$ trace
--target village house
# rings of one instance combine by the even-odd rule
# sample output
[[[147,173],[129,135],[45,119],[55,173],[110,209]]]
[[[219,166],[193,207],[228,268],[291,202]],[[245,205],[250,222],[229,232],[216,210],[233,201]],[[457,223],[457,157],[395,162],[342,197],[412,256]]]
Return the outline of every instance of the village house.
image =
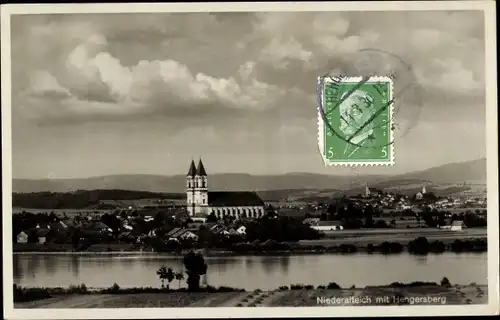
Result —
[[[241,235],[246,235],[246,228],[245,226],[241,226],[235,230]]]
[[[219,233],[224,230],[224,226],[219,224],[214,224],[216,225],[212,226],[209,230],[214,233],[216,234]]]
[[[21,243],[23,244],[28,243],[28,234],[26,232],[22,231],[17,235],[17,243]]]
[[[45,244],[47,241],[50,234],[50,230],[49,229],[45,229],[39,228],[36,233],[38,239],[38,243],[41,244]]]
[[[68,229],[68,225],[67,225],[62,221],[58,221],[60,222],[54,222],[48,225],[48,228],[56,232],[56,233],[60,233],[62,234],[66,233]]]
[[[461,231],[463,229],[464,225],[463,221],[461,220],[456,220],[451,223],[451,228],[450,226],[451,231]]]
[[[456,221],[452,221],[451,224],[450,224],[443,226],[437,226],[441,229],[453,231],[459,231],[463,230],[464,224],[462,220],[454,220]]]
[[[169,241],[176,241],[178,242],[184,240],[190,240],[197,241],[198,239],[198,235],[197,235],[193,232],[185,228],[175,228],[168,233],[167,232],[166,239]]]
[[[311,228],[316,230],[319,231],[339,231],[344,229],[344,228],[340,221],[320,221],[315,225],[311,225]]]

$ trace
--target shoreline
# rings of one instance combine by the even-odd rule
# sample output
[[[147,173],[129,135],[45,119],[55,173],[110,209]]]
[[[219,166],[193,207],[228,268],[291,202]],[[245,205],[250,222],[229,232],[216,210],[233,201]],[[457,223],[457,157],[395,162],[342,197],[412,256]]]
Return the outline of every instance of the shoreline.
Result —
[[[141,255],[148,256],[152,255],[181,256],[190,251],[198,251],[207,256],[276,255],[298,255],[321,254],[353,254],[357,253],[378,254],[397,254],[406,253],[414,255],[439,254],[447,252],[457,253],[487,253],[487,237],[474,237],[463,239],[459,238],[446,241],[435,240],[424,237],[419,237],[407,242],[387,241],[376,243],[371,243],[351,241],[341,243],[325,240],[314,240],[295,243],[277,242],[270,244],[261,244],[241,243],[235,244],[227,248],[212,249],[202,248],[180,248],[176,250],[162,248],[155,250],[131,249],[134,245],[126,244],[117,247],[100,244],[95,249],[91,247],[87,250],[77,251],[67,248],[71,245],[61,245],[51,246],[32,244],[16,244],[13,248],[13,255],[69,255],[82,256],[89,255],[112,256]]]

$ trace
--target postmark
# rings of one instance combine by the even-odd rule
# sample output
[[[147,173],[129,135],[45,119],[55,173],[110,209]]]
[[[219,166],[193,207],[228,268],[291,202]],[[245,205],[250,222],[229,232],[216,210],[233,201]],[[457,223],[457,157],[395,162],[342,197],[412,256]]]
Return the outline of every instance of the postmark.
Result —
[[[324,162],[326,166],[339,165],[394,165],[394,116],[393,78],[389,76],[361,76],[357,77],[335,76],[323,76],[318,78],[318,145]]]

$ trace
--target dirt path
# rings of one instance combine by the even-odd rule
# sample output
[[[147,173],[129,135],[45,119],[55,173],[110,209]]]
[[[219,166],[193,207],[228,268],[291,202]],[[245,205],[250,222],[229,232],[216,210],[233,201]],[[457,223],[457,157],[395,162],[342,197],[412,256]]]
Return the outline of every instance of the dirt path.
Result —
[[[233,293],[215,293],[211,295],[205,299],[195,302],[188,307],[234,307],[243,299],[248,295],[248,292],[235,292]]]
[[[16,304],[16,308],[49,308],[53,309],[64,308],[104,308],[107,302],[113,299],[113,295],[74,295],[70,296],[64,296],[23,303]]]

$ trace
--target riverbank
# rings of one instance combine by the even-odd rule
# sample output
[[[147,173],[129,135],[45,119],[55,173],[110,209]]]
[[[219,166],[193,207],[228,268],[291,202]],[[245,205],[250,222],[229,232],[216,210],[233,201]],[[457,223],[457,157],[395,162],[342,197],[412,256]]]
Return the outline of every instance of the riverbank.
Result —
[[[445,241],[437,240],[430,240],[425,237],[420,237],[406,242],[386,241],[371,243],[355,241],[338,241],[334,239],[303,241],[296,243],[284,243],[269,241],[262,243],[237,243],[221,249],[193,248],[193,249],[202,251],[204,255],[209,256],[265,255],[309,254],[365,253],[375,253],[388,254],[401,253],[406,251],[412,254],[419,254],[453,252],[487,252],[487,237],[449,240]],[[158,252],[151,249],[137,249],[133,250],[129,247],[120,246],[108,247],[101,245],[97,248],[89,247],[89,250],[81,251],[74,251],[70,249],[60,250],[53,250],[54,246],[48,245],[26,244],[15,244],[14,249],[14,254],[32,254],[57,255],[64,254],[81,255],[137,255],[160,254],[173,256],[182,255],[192,249],[188,248],[182,250],[162,251]],[[64,249],[63,245],[58,245],[60,249]]]
[[[347,289],[339,288],[333,284],[318,287],[297,285],[268,291],[256,290],[251,292],[247,291],[207,292],[166,291],[150,288],[140,292],[141,288],[127,289],[129,293],[108,293],[104,290],[93,293],[89,292],[52,294],[44,299],[26,302],[15,302],[15,308],[25,309],[38,308],[137,308],[160,307],[268,307],[331,306],[374,305],[447,305],[480,304],[487,303],[488,299],[487,286],[474,284],[464,285],[441,285],[433,283],[413,283],[411,284],[394,284],[386,286],[375,286],[363,288],[351,288]],[[55,288],[49,290],[59,290]]]

